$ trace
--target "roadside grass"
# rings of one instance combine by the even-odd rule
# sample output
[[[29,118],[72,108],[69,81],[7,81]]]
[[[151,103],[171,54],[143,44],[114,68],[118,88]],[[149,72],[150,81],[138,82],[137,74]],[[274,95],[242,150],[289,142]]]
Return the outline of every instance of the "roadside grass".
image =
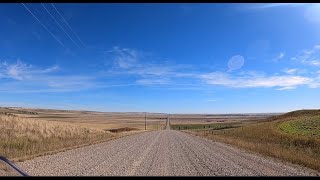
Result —
[[[244,124],[235,128],[215,130],[208,130],[204,129],[200,130],[188,130],[186,132],[206,138],[219,141],[237,146],[254,152],[288,161],[292,163],[298,164],[320,171],[320,139],[319,134],[320,122],[320,111],[316,110],[312,111],[303,111],[293,112],[278,116],[272,117],[267,121],[250,124]]]
[[[87,128],[72,124],[73,123],[59,122],[55,122],[43,120],[36,120],[27,118],[23,118],[13,115],[0,115],[0,155],[4,156],[11,159],[22,159],[43,153],[72,147],[95,142],[114,138],[118,136],[118,134],[104,131],[99,129]]]

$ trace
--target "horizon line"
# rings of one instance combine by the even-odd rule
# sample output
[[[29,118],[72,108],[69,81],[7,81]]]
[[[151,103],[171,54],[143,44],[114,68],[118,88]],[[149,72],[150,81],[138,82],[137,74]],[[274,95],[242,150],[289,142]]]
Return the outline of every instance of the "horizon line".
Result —
[[[240,113],[242,112],[234,113],[176,113],[155,112],[141,111],[101,111],[97,110],[79,109],[65,109],[53,108],[35,107],[16,106],[0,106],[0,108],[18,108],[31,109],[50,110],[72,111],[82,111],[91,112],[110,113],[139,113],[156,114],[160,114],[179,115],[220,115],[230,115],[249,114],[282,114],[294,111],[301,110],[317,110],[315,109],[298,109],[290,111],[280,112],[252,112]]]

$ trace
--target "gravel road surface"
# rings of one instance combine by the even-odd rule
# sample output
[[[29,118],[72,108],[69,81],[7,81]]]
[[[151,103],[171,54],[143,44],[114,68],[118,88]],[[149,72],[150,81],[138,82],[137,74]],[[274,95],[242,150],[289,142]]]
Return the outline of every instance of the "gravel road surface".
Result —
[[[107,176],[286,176],[315,175],[311,170],[295,165],[280,162],[271,158],[265,158],[233,147],[225,144],[208,140],[182,132],[170,130],[168,125],[164,130],[141,133],[102,143],[75,149],[51,155],[39,157],[16,164],[31,175],[35,175],[48,176],[52,175],[59,176],[100,176],[98,175]]]

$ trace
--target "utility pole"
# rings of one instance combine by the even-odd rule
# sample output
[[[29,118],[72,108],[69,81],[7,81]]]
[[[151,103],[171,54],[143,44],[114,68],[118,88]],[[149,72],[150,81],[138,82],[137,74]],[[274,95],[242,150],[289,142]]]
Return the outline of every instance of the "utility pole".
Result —
[[[169,118],[170,114],[167,114],[167,120],[166,125],[166,129],[168,129],[169,123]]]
[[[145,113],[145,131],[146,129],[146,111]]]

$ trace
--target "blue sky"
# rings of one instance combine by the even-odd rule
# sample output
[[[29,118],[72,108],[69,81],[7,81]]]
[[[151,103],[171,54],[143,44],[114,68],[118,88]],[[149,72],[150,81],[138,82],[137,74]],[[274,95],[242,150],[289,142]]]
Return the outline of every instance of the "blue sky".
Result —
[[[87,4],[67,4],[13,3],[0,5],[0,106],[13,106],[70,109],[81,109],[103,111],[126,111],[178,113],[233,113],[284,112],[299,109],[309,109],[320,108],[320,4],[290,4],[286,3],[270,4]]]

